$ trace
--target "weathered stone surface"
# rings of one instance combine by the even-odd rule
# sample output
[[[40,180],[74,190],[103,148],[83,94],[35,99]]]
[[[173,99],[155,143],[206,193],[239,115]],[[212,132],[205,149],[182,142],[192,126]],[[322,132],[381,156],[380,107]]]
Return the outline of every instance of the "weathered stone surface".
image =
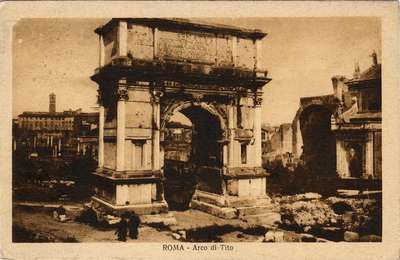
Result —
[[[322,228],[314,232],[314,235],[333,241],[343,241],[343,232],[344,232],[341,228],[333,227],[322,227]]]
[[[236,217],[236,209],[232,208],[228,208],[226,207],[224,208],[220,207],[207,203],[195,200],[192,200],[191,205],[192,208],[201,210],[213,215],[216,216],[227,219],[231,219]]]
[[[282,231],[268,231],[265,235],[264,241],[267,242],[283,242],[284,240],[284,232]]]
[[[316,242],[320,242],[324,243],[329,242],[333,242],[327,239],[321,238],[316,238]]]
[[[334,197],[330,197],[325,200],[330,206],[334,207],[334,205],[339,205],[346,208],[345,212],[346,211],[350,211],[350,206],[352,210],[352,211],[356,211],[357,209],[362,210],[362,211],[367,210],[375,206],[376,202],[376,200],[372,199],[368,199],[362,198],[364,199],[356,198],[348,198]],[[337,213],[339,214],[343,214],[344,212],[342,213]]]
[[[281,211],[282,219],[284,219],[285,223],[289,223],[296,226],[301,227],[309,226],[312,227],[318,225],[326,225],[331,223],[331,219],[335,219],[337,216],[330,207],[326,204],[320,201],[298,201],[281,205]]]
[[[110,215],[106,215],[104,218],[105,223],[107,223],[109,225],[113,225],[119,223],[119,222],[121,219],[121,218],[116,216]]]
[[[179,240],[181,239],[181,236],[180,235],[176,233],[172,233],[171,235],[174,239]]]
[[[317,193],[308,192],[304,194],[301,194],[297,195],[298,199],[303,200],[315,200],[313,199],[317,200],[321,198],[322,197],[321,195]]]
[[[244,217],[245,220],[248,224],[253,225],[257,225],[271,227],[276,227],[282,224],[281,217],[282,216],[278,213],[272,212],[268,213],[261,214],[248,216]]]
[[[360,236],[362,237],[358,240],[361,242],[382,242],[382,238],[381,236],[373,235],[366,235],[364,236]]]
[[[243,207],[262,206],[266,206],[271,205],[271,199],[267,197],[268,198],[261,198],[257,199],[253,198],[245,199],[234,197],[228,197],[227,201],[226,202],[228,207]]]
[[[250,215],[255,215],[273,211],[274,209],[273,205],[268,205],[266,206],[262,206],[244,207],[238,207],[237,209],[239,218]]]
[[[349,204],[344,201],[338,201],[331,206],[335,213],[338,214],[344,214],[346,212],[353,211],[353,209]]]
[[[210,204],[212,204],[222,207],[226,206],[225,205],[225,200],[222,196],[218,195],[214,195],[212,194],[199,191],[196,191],[195,196],[194,194],[193,199]]]
[[[163,221],[163,222],[165,226],[168,226],[177,225],[177,222],[175,218],[168,218]]]
[[[126,212],[134,211],[136,214],[141,215],[159,214],[168,212],[168,206],[165,201],[161,202],[155,202],[147,204],[134,204],[123,206],[119,206],[113,205],[103,200],[94,196],[92,197],[93,207],[97,210],[101,212],[111,213],[117,215],[121,215]]]
[[[317,240],[313,235],[309,234],[302,234],[300,235],[301,237],[301,242],[316,242]]]
[[[306,226],[304,227],[303,228],[304,233],[305,232],[309,232],[312,228],[310,226]]]
[[[144,215],[140,216],[141,222],[145,224],[162,224],[166,226],[175,225],[177,224],[175,217],[170,213],[166,214],[162,214],[148,215]]]
[[[257,239],[255,242],[264,242],[265,237],[263,236],[262,236],[258,238]]]
[[[179,230],[178,233],[184,241],[185,239],[186,241],[186,231],[184,230]]]
[[[348,242],[354,242],[359,241],[360,237],[358,233],[349,231],[345,231],[344,234],[344,240]]]
[[[353,212],[347,212],[345,213],[341,216],[342,223],[343,222],[345,225],[350,224],[353,222],[353,221],[355,217],[355,213]]]

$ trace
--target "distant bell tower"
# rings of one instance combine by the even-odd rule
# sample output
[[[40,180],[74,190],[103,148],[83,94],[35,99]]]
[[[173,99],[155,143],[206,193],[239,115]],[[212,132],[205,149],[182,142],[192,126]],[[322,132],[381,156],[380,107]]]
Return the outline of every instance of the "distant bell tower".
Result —
[[[51,113],[55,113],[56,111],[56,95],[53,93],[52,92],[49,96],[49,112]]]

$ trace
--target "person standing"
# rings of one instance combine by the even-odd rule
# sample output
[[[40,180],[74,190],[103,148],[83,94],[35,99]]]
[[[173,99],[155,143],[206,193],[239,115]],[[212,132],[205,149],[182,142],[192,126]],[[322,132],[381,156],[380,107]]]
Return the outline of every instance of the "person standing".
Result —
[[[361,168],[359,159],[356,151],[354,148],[350,148],[349,153],[349,170],[351,177],[357,178],[361,178],[362,176]]]
[[[137,239],[138,237],[138,228],[140,223],[140,219],[137,214],[136,215],[134,211],[132,211],[129,218],[128,227],[129,233],[129,237],[133,239]]]
[[[119,241],[123,241],[125,242],[127,238],[127,230],[128,226],[127,221],[124,214],[121,217],[121,219],[117,226],[117,230],[116,230],[115,234],[117,234],[118,238]]]

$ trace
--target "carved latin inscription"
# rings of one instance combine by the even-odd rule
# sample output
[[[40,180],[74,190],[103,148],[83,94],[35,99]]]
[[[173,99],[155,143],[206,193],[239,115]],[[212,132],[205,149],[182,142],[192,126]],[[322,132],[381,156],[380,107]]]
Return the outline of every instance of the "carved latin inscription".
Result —
[[[216,50],[216,38],[209,34],[200,34],[184,32],[179,32],[159,31],[158,53],[161,58],[181,60],[195,61],[208,63],[215,64]]]

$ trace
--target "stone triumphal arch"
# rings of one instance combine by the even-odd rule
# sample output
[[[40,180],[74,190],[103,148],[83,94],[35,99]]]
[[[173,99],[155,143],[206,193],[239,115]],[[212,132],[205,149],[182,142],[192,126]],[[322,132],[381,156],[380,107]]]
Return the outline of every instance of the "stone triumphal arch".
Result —
[[[262,87],[270,81],[261,65],[261,41],[267,35],[260,31],[170,19],[136,19],[122,18],[112,20],[96,30],[100,41],[99,67],[91,78],[97,83],[100,108],[98,168],[94,175],[95,196],[93,200],[97,206],[109,210],[133,210],[140,214],[150,214],[166,212],[168,208],[164,198],[163,187],[164,154],[163,147],[165,125],[174,112],[179,111],[192,121],[197,137],[192,161],[200,178],[191,205],[192,206],[221,217],[230,218],[249,213],[250,207],[260,207],[269,201],[266,192],[266,173],[261,166],[261,117]],[[247,208],[246,212],[238,212],[239,208]]]

